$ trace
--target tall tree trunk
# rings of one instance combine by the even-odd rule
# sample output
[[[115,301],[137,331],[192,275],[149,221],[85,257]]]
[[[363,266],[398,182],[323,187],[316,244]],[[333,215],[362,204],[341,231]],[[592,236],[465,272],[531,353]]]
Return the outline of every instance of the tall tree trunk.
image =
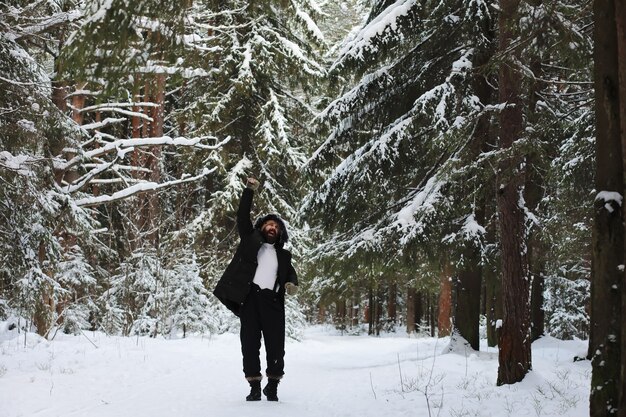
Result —
[[[512,155],[502,160],[498,167],[497,183],[498,187],[497,201],[498,205],[502,262],[503,319],[499,342],[499,350],[498,385],[511,384],[521,381],[531,368],[530,316],[529,311],[529,287],[524,220],[524,209],[520,206],[523,195],[524,177],[521,158]],[[500,113],[500,148],[504,150],[510,149],[515,141],[521,137],[523,125],[520,91],[521,87],[520,75],[515,66],[519,52],[511,46],[519,35],[518,24],[518,9],[520,0],[500,0],[499,26],[500,30],[499,49],[508,59],[502,61],[499,70],[499,101],[508,105]]]
[[[346,327],[346,302],[343,298],[335,302],[336,307],[335,318],[335,326],[340,329],[344,330]]]
[[[446,259],[443,264],[440,276],[440,290],[438,307],[439,307],[437,323],[438,327],[438,336],[441,337],[449,336],[451,334],[452,326],[452,268],[448,260]]]
[[[592,231],[591,316],[590,343],[589,347],[592,360],[592,370],[590,404],[591,417],[615,415],[619,405],[620,377],[621,301],[624,255],[624,232],[621,199],[624,192],[623,166],[620,127],[618,53],[615,0],[594,0],[594,72],[596,131],[596,189],[598,193],[594,206],[594,222]]]
[[[533,225],[529,231],[528,242],[528,262],[531,281],[531,341],[535,341],[544,334],[544,324],[545,314],[543,309],[544,299],[543,293],[544,289],[544,277],[545,267],[544,250],[541,240],[541,231],[538,225]],[[545,164],[542,160],[541,152],[532,150],[526,160],[526,173],[525,196],[526,205],[529,212],[535,212],[543,196],[543,178],[541,174]],[[533,55],[530,65],[530,70],[534,75],[528,96],[528,117],[531,123],[535,123],[537,118],[537,103],[540,98],[539,93],[545,84],[542,67],[542,61],[549,57]],[[539,50],[546,51],[544,35],[548,28],[541,28],[538,32],[535,41]],[[532,136],[539,135],[535,138],[538,147],[541,140],[541,132],[535,132]],[[542,7],[544,0],[535,0],[533,6]]]
[[[377,283],[376,285],[375,298],[375,335],[379,336],[382,329],[383,322],[382,317],[383,319],[384,296],[384,292],[381,284]]]
[[[528,252],[529,273],[531,281],[531,342],[536,340],[544,334],[544,324],[545,314],[543,309],[544,299],[544,282],[545,260],[543,254],[543,249],[540,237],[540,231],[536,229],[539,226],[533,226],[529,232],[528,241]],[[540,175],[537,170],[539,163],[537,155],[531,153],[526,160],[526,172],[527,178],[525,190],[525,198],[527,205],[527,209],[532,212],[536,209],[542,197],[542,180]]]
[[[157,73],[152,92],[153,94],[152,101],[158,105],[152,108],[151,116],[153,120],[151,124],[151,137],[162,137],[164,133],[164,115],[166,75]],[[148,238],[156,248],[159,246],[160,205],[158,193],[148,193],[148,219],[149,231]],[[151,170],[150,181],[159,183],[161,180],[161,171],[160,167],[161,151],[160,147],[152,147],[147,167]]]
[[[455,327],[461,336],[466,339],[473,349],[479,350],[480,340],[479,334],[482,280],[481,254],[480,249],[472,242],[467,242],[463,255],[463,264],[458,274],[456,289],[456,301],[454,321]],[[491,115],[482,115],[478,120],[472,135],[470,154],[473,161],[485,150],[490,141],[491,125]],[[474,75],[472,81],[472,87],[481,103],[485,105],[493,104],[494,92],[492,85],[483,73],[477,71]],[[485,197],[487,184],[476,182],[466,184],[468,193],[476,193],[481,196],[476,203],[474,209],[475,221],[483,226],[485,219]],[[488,64],[492,58],[494,53],[493,47],[488,47],[477,51],[475,63],[476,67],[481,68]],[[488,22],[481,28],[484,36],[490,40],[494,40],[494,33]]]
[[[480,310],[481,281],[480,254],[476,248],[472,247],[468,247],[464,254],[464,262],[467,264],[459,271],[456,283],[456,302],[454,320],[454,325],[459,333],[470,345],[474,350],[479,350],[480,346],[479,332]]]
[[[487,327],[487,343],[489,347],[494,347],[498,346],[499,332],[498,322],[503,318],[502,297],[502,282],[499,274],[497,271],[497,265],[488,263],[483,266],[482,272],[485,288],[485,304]],[[487,244],[494,244],[496,240],[496,221],[489,221],[486,225],[486,240]],[[485,204],[485,218],[495,218],[494,214],[495,208],[491,205]],[[486,197],[485,201],[489,200]]]
[[[483,276],[485,280],[485,298],[486,308],[487,330],[487,342],[489,347],[496,347],[498,343],[499,333],[498,321],[502,319],[502,304],[501,281],[496,273],[489,268],[483,268]]]
[[[397,320],[397,282],[391,282],[388,287],[387,308],[387,321],[390,328],[394,328],[396,324]]]
[[[351,327],[357,326],[360,322],[359,318],[360,308],[361,307],[360,302],[360,297],[359,293],[355,290],[353,290],[351,301]]]
[[[368,303],[367,307],[365,311],[365,319],[368,324],[368,335],[372,335],[374,332],[374,328],[375,306],[374,307],[375,300],[374,293],[372,284],[370,283],[368,290]]]
[[[416,331],[419,331],[423,319],[425,314],[424,301],[424,295],[422,291],[417,291],[415,298],[415,320]]]
[[[406,312],[406,330],[409,335],[416,333],[417,328],[416,323],[416,288],[412,285],[410,283],[407,289]]]
[[[435,319],[435,310],[436,312],[435,303],[435,296],[429,294],[428,297],[428,322],[430,325],[430,337],[435,337],[437,328],[437,322]]]
[[[626,83],[626,4],[622,1],[616,1],[616,27],[618,47],[619,98],[620,122],[620,140],[622,148],[622,161],[623,187],[626,187]],[[626,321],[623,319],[626,318],[626,284],[623,280],[621,290],[621,343],[620,356],[621,354],[620,379],[618,397],[618,417],[626,417]],[[622,261],[626,260],[626,252]],[[623,245],[626,251],[626,243]],[[621,195],[626,195],[626,191]]]
[[[37,329],[37,334],[43,337],[47,337],[50,329],[52,328],[54,320],[55,302],[53,288],[49,282],[40,284],[38,297],[35,302],[33,317],[33,322]],[[44,265],[46,260],[46,243],[41,241],[38,248],[38,257],[39,265]],[[48,269],[42,272],[47,275],[51,273]]]

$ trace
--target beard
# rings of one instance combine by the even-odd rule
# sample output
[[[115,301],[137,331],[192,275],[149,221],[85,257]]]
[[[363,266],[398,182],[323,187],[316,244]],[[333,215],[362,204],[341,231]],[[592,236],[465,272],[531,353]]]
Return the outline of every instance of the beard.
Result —
[[[275,230],[271,229],[269,230],[262,230],[262,234],[266,242],[273,244],[277,241],[278,236]]]

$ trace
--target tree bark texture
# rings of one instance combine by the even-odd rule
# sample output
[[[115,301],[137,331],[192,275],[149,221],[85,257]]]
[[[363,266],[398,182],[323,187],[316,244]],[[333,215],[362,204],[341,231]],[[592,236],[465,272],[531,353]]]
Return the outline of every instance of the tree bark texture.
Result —
[[[438,336],[441,337],[449,336],[451,334],[452,326],[452,285],[451,281],[452,275],[452,269],[450,263],[446,260],[442,267],[440,278],[440,290],[438,307],[438,318],[437,322],[438,328]]]
[[[497,202],[498,206],[502,260],[503,321],[499,339],[499,350],[498,385],[511,384],[521,381],[531,368],[530,316],[529,311],[529,282],[527,260],[523,202],[524,176],[521,159],[513,154],[501,161],[498,167],[497,183],[498,187]],[[504,57],[499,69],[499,102],[508,104],[500,115],[500,149],[509,150],[522,133],[523,125],[520,90],[521,86],[521,77],[515,66],[518,53],[512,44],[519,35],[518,24],[518,14],[519,0],[501,0],[499,22],[500,33],[499,48]]]
[[[597,194],[594,204],[594,221],[592,230],[591,317],[589,351],[592,361],[592,370],[590,404],[590,417],[616,415],[618,410],[620,385],[621,294],[623,278],[624,242],[623,211],[620,203]],[[620,130],[620,105],[618,59],[618,42],[616,22],[616,2],[612,0],[594,0],[594,74],[596,129],[596,192],[624,193],[622,150]]]
[[[620,139],[622,155],[622,169],[623,187],[626,187],[626,151],[626,4],[622,1],[615,1],[616,28],[618,49],[618,71],[620,112]],[[620,379],[618,397],[618,417],[626,417],[626,323],[624,319],[626,316],[626,278],[622,270],[621,303],[621,336],[620,359]],[[624,255],[623,262],[626,260],[626,251]],[[622,207],[622,221],[623,219],[623,209]],[[626,250],[626,243],[623,248]],[[626,195],[626,191],[621,195]]]

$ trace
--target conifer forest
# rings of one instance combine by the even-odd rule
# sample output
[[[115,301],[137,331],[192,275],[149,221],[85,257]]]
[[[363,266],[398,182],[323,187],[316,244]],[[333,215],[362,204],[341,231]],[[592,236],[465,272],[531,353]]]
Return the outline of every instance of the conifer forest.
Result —
[[[279,213],[286,223],[300,287],[297,297],[287,298],[287,333],[294,338],[309,323],[329,323],[347,334],[397,332],[457,337],[477,351],[481,337],[498,350],[498,373],[492,376],[494,386],[519,383],[532,368],[531,343],[543,336],[588,340],[588,355],[575,359],[592,363],[589,415],[626,417],[626,294],[623,196],[626,160],[626,3],[617,0],[183,0],[0,0],[0,319],[52,341],[57,334],[97,330],[110,335],[166,337],[173,334],[222,334],[238,326],[238,321],[211,293],[239,242],[234,219],[247,177],[258,178],[261,184],[252,214]]]

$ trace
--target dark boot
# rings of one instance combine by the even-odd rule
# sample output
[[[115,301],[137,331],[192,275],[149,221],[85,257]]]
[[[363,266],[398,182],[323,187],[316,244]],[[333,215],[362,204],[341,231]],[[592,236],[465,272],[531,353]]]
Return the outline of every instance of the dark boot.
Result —
[[[261,399],[261,381],[259,380],[251,380],[249,382],[251,389],[250,393],[246,398],[247,401],[260,401]]]
[[[268,401],[278,401],[277,392],[277,387],[279,383],[279,379],[272,378],[268,378],[268,382],[266,386],[265,387],[264,386],[263,393],[266,397]]]

